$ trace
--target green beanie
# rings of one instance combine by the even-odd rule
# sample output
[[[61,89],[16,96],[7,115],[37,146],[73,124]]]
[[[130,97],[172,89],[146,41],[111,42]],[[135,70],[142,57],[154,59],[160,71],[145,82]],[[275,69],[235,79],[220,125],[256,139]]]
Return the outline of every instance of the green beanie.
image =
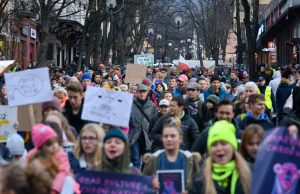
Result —
[[[238,146],[235,132],[236,132],[235,126],[231,123],[225,120],[221,120],[214,123],[214,125],[209,129],[208,134],[207,147],[209,151],[210,149],[212,144],[217,141],[225,141],[232,145],[236,151],[238,148]]]

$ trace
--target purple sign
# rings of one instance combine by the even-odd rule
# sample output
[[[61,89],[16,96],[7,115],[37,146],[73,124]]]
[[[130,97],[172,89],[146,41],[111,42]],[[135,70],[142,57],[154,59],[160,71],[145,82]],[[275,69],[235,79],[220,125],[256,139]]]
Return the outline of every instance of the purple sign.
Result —
[[[251,194],[260,194],[264,193],[277,194],[295,194],[300,193],[300,184],[298,184],[300,176],[300,141],[296,138],[290,135],[287,129],[283,128],[278,128],[268,131],[265,135],[264,140],[260,146],[254,167],[254,171],[252,184],[251,189]]]
[[[160,185],[160,188],[157,194],[178,194],[185,190],[184,187],[184,174],[183,170],[158,170],[157,173],[157,177],[159,181]]]
[[[81,194],[152,194],[154,193],[152,185],[152,177],[125,174],[94,171],[88,171],[82,170],[76,172],[76,180],[80,185]]]

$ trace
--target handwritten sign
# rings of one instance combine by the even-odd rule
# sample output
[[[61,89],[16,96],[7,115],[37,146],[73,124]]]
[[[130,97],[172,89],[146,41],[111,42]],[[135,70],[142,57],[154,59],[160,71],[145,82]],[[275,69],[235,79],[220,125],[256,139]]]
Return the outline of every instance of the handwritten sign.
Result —
[[[43,118],[42,113],[42,108],[41,103],[37,103],[39,104],[26,105],[20,106],[18,108],[18,112],[19,130],[22,131],[31,131],[32,127],[36,124],[42,122]]]
[[[111,90],[103,89],[103,88],[87,86],[86,96],[84,102],[83,109],[81,117],[84,120],[88,120],[96,122],[99,122],[107,124],[125,127],[129,126],[129,122],[132,105],[133,99],[133,95],[128,93]]]
[[[0,60],[0,75],[2,75],[9,70],[10,70],[10,68],[14,65],[12,64],[16,61],[12,60]]]
[[[9,137],[15,133],[16,133],[16,130],[13,125],[17,120],[17,107],[1,106],[0,107],[0,142],[6,142]]]
[[[284,193],[289,194],[293,194],[300,193],[300,186],[298,183],[300,176],[300,141],[289,135],[288,129],[282,128],[277,128],[268,132],[265,136],[264,140],[260,146],[256,159],[254,167],[254,172],[252,182],[251,190],[251,194],[269,193],[274,194]]]
[[[16,106],[36,103],[43,102],[51,101],[53,97],[52,96],[48,68],[39,68],[31,70],[27,70],[14,73],[5,73],[5,77],[7,88],[8,98],[8,102],[9,106]]]
[[[133,193],[138,194],[152,194],[154,193],[152,185],[151,186],[152,181],[152,177],[133,175],[124,174],[116,173],[101,172],[93,171],[79,171],[75,173],[76,177],[76,181],[80,184],[81,194],[129,194]]]
[[[160,188],[158,192],[157,192],[158,194],[167,193],[180,193],[184,191],[185,190],[184,185],[184,174],[183,170],[158,170],[157,173],[157,177],[159,181],[160,185]]]
[[[125,81],[128,83],[134,83],[138,84],[142,83],[142,80],[145,79],[146,76],[147,66],[141,65],[131,64],[127,64],[126,72],[126,76]]]

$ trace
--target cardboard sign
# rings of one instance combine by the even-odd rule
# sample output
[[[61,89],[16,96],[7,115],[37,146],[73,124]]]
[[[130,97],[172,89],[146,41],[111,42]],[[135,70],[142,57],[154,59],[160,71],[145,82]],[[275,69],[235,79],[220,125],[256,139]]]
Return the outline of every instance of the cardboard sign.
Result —
[[[293,194],[300,193],[300,186],[299,182],[300,174],[300,142],[297,138],[289,135],[288,129],[282,128],[277,128],[266,132],[264,140],[260,146],[256,159],[254,167],[254,172],[252,182],[251,190],[251,194],[259,194],[264,193],[277,194],[281,193],[288,194]]]
[[[35,69],[31,69],[14,73],[5,73],[5,78],[7,89],[8,98],[8,102],[9,106],[17,106],[36,103],[43,102],[51,101],[53,97],[52,95],[49,75],[48,68],[39,68]]]
[[[37,104],[28,105],[20,106],[18,108],[18,112],[19,130],[22,131],[31,131],[32,127],[36,124],[42,122],[43,118],[42,114],[42,110],[41,103],[39,103]]]
[[[132,83],[141,84],[143,79],[145,79],[146,76],[147,66],[141,65],[131,64],[127,64],[126,73],[126,77],[125,79],[126,83]]]
[[[112,173],[95,171],[85,171],[83,170],[75,172],[76,180],[80,185],[81,194],[114,194],[112,193],[121,194],[128,194],[132,193],[141,194],[152,194],[154,193],[152,185],[152,177],[133,175],[116,173]]]
[[[157,173],[157,177],[159,181],[160,185],[160,188],[157,194],[170,193],[180,193],[184,191],[185,189],[184,183],[185,185],[184,176],[184,171],[182,170],[158,170]]]
[[[16,133],[16,130],[13,125],[17,120],[17,107],[1,106],[0,107],[0,142],[6,142],[9,137],[15,133]]]
[[[133,94],[118,91],[103,89],[103,88],[87,86],[86,96],[83,105],[83,109],[81,117],[83,120],[87,120],[97,122],[124,127],[128,127],[133,100]]]
[[[2,60],[4,61],[0,61],[0,75],[2,75],[10,69],[15,61],[13,60]]]

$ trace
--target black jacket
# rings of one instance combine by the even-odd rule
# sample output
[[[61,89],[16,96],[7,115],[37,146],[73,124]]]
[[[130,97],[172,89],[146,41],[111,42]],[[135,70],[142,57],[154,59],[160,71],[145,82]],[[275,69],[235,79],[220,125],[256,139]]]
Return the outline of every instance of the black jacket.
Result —
[[[160,112],[159,111],[156,115],[151,118],[149,127],[148,132],[149,136],[151,133],[152,129],[157,121],[164,115]]]
[[[63,114],[68,121],[70,125],[74,127],[75,128],[77,133],[80,134],[81,129],[82,129],[85,124],[86,124],[90,122],[81,119],[82,110],[83,106],[84,100],[82,100],[82,105],[80,110],[78,114],[73,114],[73,111],[70,103],[69,100],[67,100],[63,111]]]
[[[201,194],[205,192],[205,180],[203,172],[203,170],[202,170],[194,176],[193,179],[191,186],[191,187],[188,193],[191,194]],[[230,194],[230,185],[226,188],[224,188],[218,185],[218,183],[214,181],[215,189],[216,187],[217,194]],[[243,188],[241,184],[239,178],[236,183],[235,194],[244,194]]]
[[[185,150],[190,150],[192,145],[196,141],[199,136],[199,131],[197,125],[193,119],[189,116],[187,111],[185,111],[185,114],[181,120],[182,124],[183,137],[183,141],[180,147],[180,149]],[[150,136],[153,142],[152,145],[152,150],[155,151],[160,150],[158,149],[163,149],[162,140],[162,136],[163,126],[164,126],[166,122],[171,116],[172,115],[168,114],[163,116],[155,123],[155,124],[150,134]]]
[[[293,112],[291,113],[284,118],[279,124],[279,126],[288,128],[289,127],[292,125],[296,125],[299,130],[300,128],[300,114],[298,114],[298,117],[296,112]],[[298,134],[300,133],[298,130]]]
[[[197,152],[201,154],[202,155],[207,152],[207,146],[208,132],[210,128],[208,128],[203,131],[202,132],[198,138],[194,143],[192,147],[191,152]],[[241,139],[243,133],[244,132],[240,130],[236,122],[233,119],[232,123],[235,125],[236,131],[236,135],[237,139]],[[214,120],[217,121],[217,120],[218,119]]]

